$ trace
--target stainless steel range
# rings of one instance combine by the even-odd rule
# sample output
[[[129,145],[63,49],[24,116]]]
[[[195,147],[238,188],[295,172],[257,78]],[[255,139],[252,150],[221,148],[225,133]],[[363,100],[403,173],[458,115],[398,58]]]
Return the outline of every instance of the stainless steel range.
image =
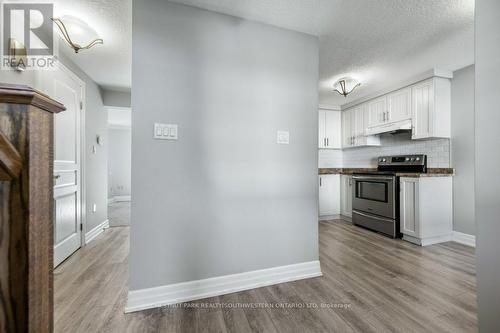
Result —
[[[427,170],[427,155],[406,155],[404,156],[393,156],[379,157],[377,171],[372,172],[356,173],[353,176],[354,185],[353,194],[353,201],[352,205],[353,209],[352,219],[354,224],[379,232],[394,238],[400,238],[399,225],[399,181],[397,175],[398,172],[406,172],[425,173]]]

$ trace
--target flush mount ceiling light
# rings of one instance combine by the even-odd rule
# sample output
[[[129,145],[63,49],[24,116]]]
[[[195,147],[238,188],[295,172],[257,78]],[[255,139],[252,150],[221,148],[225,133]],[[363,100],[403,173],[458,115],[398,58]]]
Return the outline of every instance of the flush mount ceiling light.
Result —
[[[99,39],[96,31],[86,23],[77,18],[69,16],[64,16],[61,18],[52,18],[52,20],[58,27],[63,37],[68,44],[74,49],[75,53],[79,53],[80,50],[89,49],[94,46],[98,44],[103,44],[103,41],[100,37]]]
[[[354,79],[350,78],[342,78],[337,81],[334,86],[334,91],[343,96],[346,97],[351,93],[358,87],[362,84],[358,82]]]

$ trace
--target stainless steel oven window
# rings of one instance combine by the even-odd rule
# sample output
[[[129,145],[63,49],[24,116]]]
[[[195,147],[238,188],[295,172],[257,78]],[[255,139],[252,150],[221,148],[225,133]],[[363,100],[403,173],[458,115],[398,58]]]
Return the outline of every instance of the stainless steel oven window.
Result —
[[[388,203],[388,191],[389,191],[387,182],[382,182],[362,180],[356,180],[356,187],[355,192],[356,198],[367,200]]]

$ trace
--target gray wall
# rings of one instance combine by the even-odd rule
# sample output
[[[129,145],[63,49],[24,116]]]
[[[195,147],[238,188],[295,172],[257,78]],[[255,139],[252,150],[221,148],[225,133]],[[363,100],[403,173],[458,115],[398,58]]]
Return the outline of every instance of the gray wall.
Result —
[[[318,120],[318,41],[315,37],[194,8],[158,0],[134,1],[133,13],[132,170],[132,206],[130,290],[134,290],[279,266],[318,260],[317,124]],[[154,122],[179,124],[179,140],[175,142],[152,140]],[[277,145],[277,130],[290,130],[290,145]]]
[[[476,241],[479,313],[479,322],[480,332],[497,332],[500,325],[500,240],[500,177],[498,177],[500,161],[500,80],[500,0],[476,0],[476,7],[475,11],[476,19],[476,68],[475,97],[476,169],[476,210],[477,234]]]
[[[452,167],[456,169],[456,175],[453,179],[454,230],[464,233],[474,235],[476,235],[474,197],[474,159],[475,155],[474,142],[474,66],[470,66],[454,72],[451,89],[451,105],[452,109],[451,116],[451,128],[452,142],[451,149]]]
[[[109,169],[108,186],[110,187],[111,197],[116,196],[131,196],[131,129],[109,129],[108,132],[108,171]]]
[[[130,108],[131,104],[131,93],[129,92],[115,91],[107,89],[103,89],[102,91],[103,101],[104,105],[107,106],[119,107]]]

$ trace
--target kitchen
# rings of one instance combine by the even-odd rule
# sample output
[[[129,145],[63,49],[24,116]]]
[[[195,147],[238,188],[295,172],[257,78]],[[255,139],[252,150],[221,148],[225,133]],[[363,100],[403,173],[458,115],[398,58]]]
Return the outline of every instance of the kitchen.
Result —
[[[473,99],[474,65],[453,72],[439,69],[432,69],[398,84],[363,97],[358,97],[339,107],[321,106],[319,112],[319,202],[320,220],[333,222],[340,219],[392,238],[399,238],[417,245],[424,246],[452,241],[475,247],[474,200],[468,196],[474,192],[473,139]],[[357,83],[352,81],[347,90],[353,89]]]

